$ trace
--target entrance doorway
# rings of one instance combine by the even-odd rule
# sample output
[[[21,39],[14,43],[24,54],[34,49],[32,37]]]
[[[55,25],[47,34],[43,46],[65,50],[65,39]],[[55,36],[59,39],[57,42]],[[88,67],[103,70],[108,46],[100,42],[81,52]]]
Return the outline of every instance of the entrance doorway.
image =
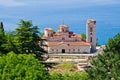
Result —
[[[62,53],[65,53],[65,49],[62,49]]]

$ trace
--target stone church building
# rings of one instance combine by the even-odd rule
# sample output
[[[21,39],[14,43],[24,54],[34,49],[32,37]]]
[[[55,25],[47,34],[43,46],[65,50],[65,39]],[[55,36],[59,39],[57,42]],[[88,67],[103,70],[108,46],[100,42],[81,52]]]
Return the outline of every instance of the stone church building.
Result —
[[[86,25],[86,40],[83,39],[81,35],[82,34],[75,34],[74,32],[70,31],[69,32],[69,27],[67,25],[63,24],[59,26],[58,27],[58,31],[56,32],[54,32],[52,28],[45,28],[44,31],[44,37],[43,35],[44,44],[47,46],[44,46],[44,49],[48,51],[48,53],[75,53],[79,54],[84,53],[90,53],[92,50],[92,52],[96,50],[96,21],[92,19],[88,19],[90,20],[87,20]]]

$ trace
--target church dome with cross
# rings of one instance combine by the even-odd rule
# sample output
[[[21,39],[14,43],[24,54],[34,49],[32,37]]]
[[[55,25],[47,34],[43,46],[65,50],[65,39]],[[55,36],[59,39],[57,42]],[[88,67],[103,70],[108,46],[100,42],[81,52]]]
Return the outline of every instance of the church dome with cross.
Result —
[[[69,27],[67,25],[63,24],[62,24],[58,26],[58,32],[68,32],[69,31]]]

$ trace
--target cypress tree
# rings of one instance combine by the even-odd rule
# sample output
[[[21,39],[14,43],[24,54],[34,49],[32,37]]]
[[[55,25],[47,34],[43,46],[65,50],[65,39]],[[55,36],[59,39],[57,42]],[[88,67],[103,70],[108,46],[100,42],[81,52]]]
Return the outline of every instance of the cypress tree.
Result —
[[[5,36],[3,24],[4,23],[0,22],[0,52],[3,52],[4,51],[2,45],[4,44],[5,40],[4,41],[5,37]]]
[[[0,36],[4,37],[5,33],[4,32],[3,22],[0,22]]]

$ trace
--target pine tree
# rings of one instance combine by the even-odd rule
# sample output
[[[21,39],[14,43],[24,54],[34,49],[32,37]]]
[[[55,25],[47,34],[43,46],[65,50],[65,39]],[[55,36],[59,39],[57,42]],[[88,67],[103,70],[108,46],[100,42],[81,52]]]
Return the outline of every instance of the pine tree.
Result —
[[[108,41],[107,46],[106,44],[106,49],[103,51],[107,52],[110,51],[120,53],[120,33],[118,33],[114,38],[110,38]]]
[[[32,53],[36,54],[36,57],[41,58],[41,53],[45,52],[43,48],[40,47],[39,42],[41,41],[42,43],[40,36],[40,34],[38,26],[34,26],[32,23],[32,21],[28,20],[20,20],[19,25],[18,23],[18,28],[16,28],[15,33],[12,35],[14,35],[14,39],[12,41],[14,45],[15,47],[16,45],[16,48],[14,52],[17,51],[17,53],[24,53],[29,54],[27,53]]]
[[[120,34],[118,34],[113,38],[111,38],[109,39],[107,45],[106,43],[106,47],[103,54],[102,55],[98,55],[97,58],[96,58],[91,61],[92,67],[93,68],[88,69],[87,72],[89,75],[89,79],[92,80],[120,80]]]

